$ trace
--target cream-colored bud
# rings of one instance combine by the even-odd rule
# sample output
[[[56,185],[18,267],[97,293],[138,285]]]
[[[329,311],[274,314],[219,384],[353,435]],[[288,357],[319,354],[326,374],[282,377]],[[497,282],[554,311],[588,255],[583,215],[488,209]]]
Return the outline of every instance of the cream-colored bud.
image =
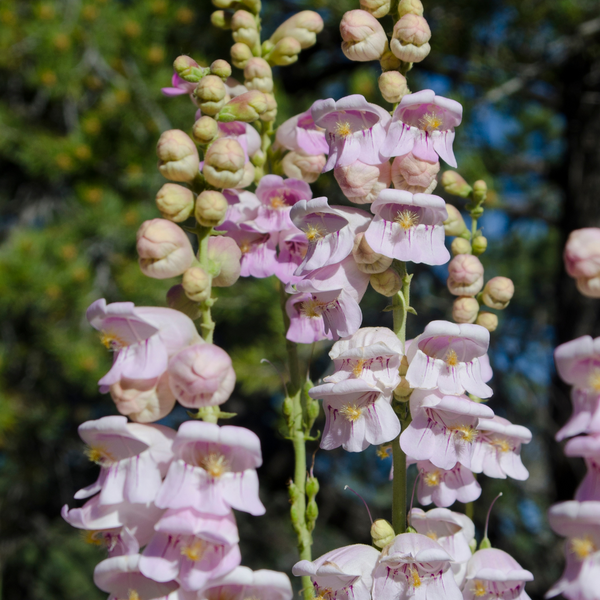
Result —
[[[276,120],[277,114],[277,103],[274,95],[269,93],[264,94],[267,102],[267,110],[258,117],[263,121],[266,122],[272,122]]]
[[[475,298],[471,297],[458,297],[453,304],[452,314],[453,320],[457,323],[475,323],[479,309],[479,304]]]
[[[385,51],[387,44],[387,37],[383,28],[377,19],[367,11],[363,10],[352,10],[345,13],[340,23],[340,32],[342,39],[342,50],[346,57],[354,61],[363,61],[379,60]]]
[[[317,180],[326,164],[326,158],[324,154],[316,155],[310,155],[300,151],[291,151],[286,154],[282,161],[282,167],[286,176],[290,178],[300,179],[308,183],[312,183]]]
[[[403,355],[400,365],[399,370],[398,368],[400,376],[405,376],[407,373],[409,366],[408,359],[406,355]]]
[[[266,155],[264,151],[259,148],[250,158],[250,160],[255,167],[259,167],[263,166],[266,162]],[[295,175],[293,176],[288,175],[288,177],[296,177]]]
[[[382,18],[388,14],[390,10],[391,4],[390,0],[360,0],[360,8],[368,12],[378,19]]]
[[[217,120],[226,123],[234,121],[251,122],[255,121],[270,108],[270,102],[266,95],[256,89],[243,93],[230,100],[217,115]]]
[[[240,262],[242,253],[236,242],[231,238],[224,236],[214,236],[209,238],[208,243],[208,258],[211,265],[211,273],[213,274],[212,287],[228,287],[234,284],[238,279],[240,275]]]
[[[391,266],[393,259],[377,253],[370,247],[363,233],[358,233],[355,237],[352,253],[358,268],[362,272],[370,274],[383,273]]]
[[[229,205],[224,195],[218,191],[206,190],[199,194],[196,200],[195,209],[195,216],[198,223],[205,227],[215,227],[223,223]]]
[[[202,112],[212,116],[217,114],[225,104],[227,92],[223,80],[219,77],[215,75],[208,75],[203,77],[194,91],[194,95]]]
[[[456,237],[452,242],[451,247],[451,251],[454,256],[466,254],[471,254],[471,245],[469,241],[461,237]]]
[[[401,402],[407,402],[412,394],[413,388],[412,388],[404,375],[401,375],[401,379],[399,385],[394,389],[393,394],[395,399]]]
[[[467,228],[463,218],[459,210],[454,206],[447,203],[446,206],[448,217],[444,222],[445,235],[450,236],[459,236],[466,232]],[[460,253],[470,253],[470,245],[469,250],[465,252],[458,252]]]
[[[199,156],[196,146],[190,137],[181,130],[167,130],[161,136],[157,144],[157,155],[159,160],[158,165],[159,170],[164,177],[173,181],[188,182],[192,181],[197,175],[199,170]]]
[[[411,152],[395,158],[392,164],[391,173],[392,180],[396,189],[405,190],[413,193],[431,193],[437,187],[437,174],[440,168],[439,161],[433,163],[418,158]]]
[[[302,49],[301,43],[296,38],[288,36],[279,40],[267,57],[271,64],[278,66],[287,66],[294,63],[298,60],[298,56]]]
[[[482,180],[477,180],[473,185],[473,198],[475,202],[482,202],[486,200],[488,190],[486,182]]]
[[[465,198],[469,197],[472,191],[471,187],[460,174],[455,171],[448,170],[443,173],[441,182],[446,192]]]
[[[242,4],[243,4],[253,12],[253,13],[258,15],[261,11],[261,0],[241,0]]]
[[[214,11],[211,15],[211,24],[216,27],[222,29],[227,30],[231,28],[231,14],[223,10]]]
[[[191,190],[182,186],[171,183],[166,183],[158,192],[156,196],[156,205],[163,218],[177,223],[185,221],[192,213],[194,209],[194,195]]]
[[[370,276],[370,281],[371,285],[375,291],[387,297],[393,296],[402,289],[402,279],[395,269],[389,268],[387,270],[381,273],[375,273]]]
[[[371,535],[373,542],[373,544],[379,548],[383,548],[392,542],[395,538],[396,534],[391,524],[387,521],[383,519],[376,519],[371,526]]]
[[[472,253],[475,255],[481,255],[486,251],[488,243],[487,238],[481,235],[474,238],[472,242]]]
[[[382,190],[387,188],[390,184],[391,180],[391,167],[389,162],[387,161],[379,165],[368,165],[358,160],[346,166],[339,166],[334,169],[334,176],[341,190],[348,199],[357,204],[367,204],[373,202]]]
[[[232,36],[235,42],[245,44],[252,48],[256,47],[259,43],[260,39],[260,35],[257,28],[257,23],[255,18],[250,12],[243,10],[237,10],[234,14],[231,22]]]
[[[316,35],[322,31],[324,24],[320,15],[314,11],[306,10],[295,14],[278,27],[271,37],[270,42],[275,44],[285,37],[293,37],[301,44],[301,48],[305,49],[315,44],[316,40]]]
[[[380,59],[380,65],[383,72],[397,70],[401,67],[402,63],[391,51],[392,50],[386,49]]]
[[[600,298],[600,276],[596,276],[594,277],[580,277],[576,278],[576,286],[579,292],[583,295],[590,298]]]
[[[419,16],[423,16],[424,8],[421,0],[400,0],[398,7],[398,17],[400,18],[407,14],[413,14]]]
[[[200,267],[193,267],[186,270],[182,279],[182,285],[186,295],[189,299],[195,302],[204,302],[210,297],[211,287],[211,276]]]
[[[236,186],[241,180],[244,174],[245,156],[243,149],[237,140],[229,138],[219,138],[209,147],[206,153],[203,171],[204,176],[209,184],[218,188],[231,188]]]
[[[380,75],[378,82],[379,88],[384,99],[390,103],[398,103],[406,95],[410,93],[407,83],[406,77],[397,71],[386,71]]]
[[[268,93],[273,92],[273,80],[271,67],[264,58],[256,57],[252,57],[247,63],[244,69],[245,86],[246,86],[248,90],[257,90],[261,92]]]
[[[498,317],[494,313],[483,311],[479,313],[475,322],[479,325],[484,327],[491,332],[495,331],[498,325]]]
[[[494,309],[501,310],[507,307],[514,294],[514,285],[511,279],[499,276],[491,279],[485,285],[482,295],[482,299],[485,305]]]
[[[191,80],[198,81],[201,76],[201,69],[202,69],[196,61],[190,57],[186,55],[179,55],[175,60],[173,64],[174,71],[180,76],[184,78],[194,74],[198,77],[198,79],[194,78]]]
[[[249,46],[244,43],[236,43],[232,45],[230,50],[230,54],[232,62],[235,67],[240,69],[244,69],[246,65],[248,60],[253,57],[252,51]]]
[[[448,266],[448,270],[449,276],[447,282],[448,289],[453,295],[460,296],[474,296],[483,288],[483,280],[484,270],[483,266],[478,258],[471,254],[459,254],[452,259]]]
[[[222,59],[217,59],[211,64],[210,68],[211,74],[215,75],[225,80],[230,77],[232,72],[231,65],[226,61]]]
[[[195,122],[192,130],[192,134],[197,143],[204,145],[208,144],[217,138],[219,132],[217,123],[211,116],[203,116]]]
[[[244,173],[239,183],[235,186],[235,189],[243,189],[247,187],[253,183],[255,179],[256,170],[253,164],[249,160],[244,166]]]
[[[427,21],[422,17],[412,14],[406,14],[398,21],[394,27],[392,39],[390,43],[390,49],[396,57],[406,62],[421,62],[429,53],[431,48],[428,42],[431,36],[431,32]]]

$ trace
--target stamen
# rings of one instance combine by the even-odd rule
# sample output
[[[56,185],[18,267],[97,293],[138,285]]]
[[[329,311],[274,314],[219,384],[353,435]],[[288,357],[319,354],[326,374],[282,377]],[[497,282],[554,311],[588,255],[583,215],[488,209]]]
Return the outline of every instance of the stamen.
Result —
[[[317,594],[315,597],[315,600],[329,600],[334,597],[334,593],[332,589],[330,588],[318,588],[318,586],[316,590]]]
[[[206,544],[203,540],[197,539],[191,544],[181,547],[181,555],[185,556],[192,561],[195,562],[201,559],[205,552],[206,548]]]
[[[482,597],[487,595],[487,590],[485,585],[482,581],[478,580],[474,580],[474,596],[477,597]]]
[[[117,461],[113,455],[105,449],[99,446],[87,446],[84,451],[85,454],[90,461],[95,463],[103,467],[109,466]]]
[[[224,455],[214,452],[212,452],[206,455],[201,455],[197,457],[197,465],[202,468],[213,478],[218,478],[230,470],[229,462]]]
[[[327,233],[324,227],[317,224],[310,224],[303,230],[309,242],[315,242],[324,237]]]
[[[361,374],[363,370],[363,368],[366,362],[367,362],[366,359],[359,359],[354,367],[353,366],[352,372],[355,377],[359,377]]]
[[[415,566],[411,565],[410,564],[409,570],[410,568],[409,581],[409,582],[413,588],[417,588],[421,586],[421,579],[417,570]]]
[[[458,356],[456,352],[457,351],[455,351],[451,349],[446,354],[444,360],[449,367],[454,367],[458,366],[459,362]]]
[[[437,130],[442,126],[443,122],[443,116],[437,113],[435,109],[422,116],[419,120],[419,125],[422,130],[429,132]]]
[[[383,460],[389,457],[389,453],[391,449],[391,445],[382,445],[377,448],[376,453],[378,457],[379,458]]]
[[[581,538],[574,538],[570,539],[569,544],[570,550],[575,554],[577,559],[581,561],[598,550],[594,542],[589,535]]]
[[[276,196],[272,198],[271,197],[270,203],[272,208],[279,209],[285,208],[287,206],[284,199],[280,196]]]
[[[406,231],[419,224],[419,215],[415,212],[406,209],[406,210],[399,211],[393,221],[398,224],[403,229]]]
[[[423,480],[428,487],[434,487],[440,484],[441,479],[440,475],[440,471],[436,470],[427,473],[423,476]]]
[[[81,532],[82,536],[84,542],[88,544],[102,546],[100,545],[104,545],[103,532],[94,530],[90,530]]]
[[[352,129],[349,122],[346,121],[344,122],[341,121],[336,124],[335,129],[335,134],[341,137],[346,137],[353,133]]]
[[[589,379],[589,387],[596,391],[600,392],[600,369],[595,369],[593,373],[591,375]]]
[[[341,407],[339,412],[348,420],[352,422],[357,421],[361,417],[363,409],[355,405],[350,405],[348,404]]]
[[[477,431],[474,427],[466,425],[462,425],[450,429],[454,435],[464,442],[468,443],[472,443],[475,439],[477,435]]]
[[[499,450],[504,453],[511,451],[513,449],[512,446],[507,439],[503,438],[494,438],[488,441],[491,445]]]
[[[438,539],[438,535],[435,533],[436,532],[430,531],[426,533],[426,537],[427,537],[435,541],[439,540]]]
[[[101,337],[101,342],[108,350],[115,351],[119,350],[124,347],[128,345],[124,340],[115,334],[106,332],[104,332]]]
[[[126,600],[140,600],[140,597],[136,590],[132,589],[131,588],[128,592],[128,599]]]
[[[247,253],[251,250],[251,243],[248,241],[242,241],[239,247],[243,255]]]
[[[329,304],[315,299],[311,299],[301,303],[300,310],[306,317],[312,318],[316,318],[321,317],[325,309]]]

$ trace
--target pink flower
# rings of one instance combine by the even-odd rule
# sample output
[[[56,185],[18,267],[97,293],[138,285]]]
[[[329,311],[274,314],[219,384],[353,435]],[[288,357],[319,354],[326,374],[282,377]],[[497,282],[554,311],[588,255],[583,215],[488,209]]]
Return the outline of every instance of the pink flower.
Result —
[[[246,159],[246,163],[261,147],[261,139],[259,134],[255,128],[250,124],[237,121],[233,121],[228,123],[218,123],[219,137],[234,139],[238,141],[244,152]],[[196,118],[200,118],[200,111],[197,112]]]
[[[172,87],[166,87],[161,89],[162,93],[166,96],[176,96],[180,95],[187,94],[191,95],[196,87],[198,83],[191,83],[186,81],[180,77],[177,73],[173,73],[172,80]]]
[[[432,389],[439,387],[441,394],[460,395],[466,391],[482,398],[489,398],[493,392],[483,381],[478,358],[486,354],[489,343],[489,331],[482,327],[474,324],[456,324],[445,321],[433,321],[427,325],[423,333],[414,340],[407,352],[409,366],[406,379],[414,389]]]
[[[336,384],[327,383],[309,389],[309,395],[314,398],[322,399],[326,420],[320,447],[328,451],[341,446],[349,452],[359,452],[365,450],[368,446],[386,443],[397,437],[400,432],[400,423],[391,405],[391,395],[387,397],[377,388],[360,379],[349,379]]]
[[[575,496],[575,500],[580,501],[589,501],[596,500],[600,501],[600,435],[591,435],[589,436],[579,436],[568,441],[564,449],[565,455],[571,457],[575,456],[584,458],[587,466],[587,472],[585,477],[577,489]]]
[[[361,209],[346,207],[329,207],[327,198],[322,197],[299,202],[291,209],[291,218],[295,226],[305,233],[308,243],[308,248],[304,260],[296,271],[296,275],[302,275],[321,267],[338,263],[351,254],[354,243],[355,234],[366,230],[370,221],[370,215]]]
[[[554,356],[559,375],[565,382],[578,388],[591,390],[600,393],[600,337],[592,340],[591,336],[586,335],[560,345],[555,349]]]
[[[457,254],[450,262],[448,266],[449,278],[448,276],[447,285],[450,293],[457,296],[474,296],[480,292],[483,287],[483,282],[484,268],[478,257],[470,254]]]
[[[556,434],[555,439],[558,441],[583,433],[600,433],[600,395],[599,391],[574,388],[571,391],[571,398],[573,406],[573,413],[567,422]]]
[[[463,589],[464,600],[476,600],[480,598],[484,600],[530,600],[525,591],[525,582],[534,580],[532,573],[524,569],[508,554],[500,549],[489,548],[480,550],[473,554],[467,566],[466,584]]]
[[[494,416],[493,410],[483,404],[474,402],[465,396],[445,396],[436,390],[432,391],[415,390],[411,395],[410,406],[412,422],[402,433],[400,439],[401,449],[415,460],[429,460],[436,466],[445,470],[451,469],[459,462],[469,469],[471,468],[471,457],[473,445],[478,436],[477,427],[481,419],[488,419]]]
[[[232,511],[225,515],[216,515],[200,512],[192,508],[183,508],[179,509],[167,509],[153,528],[159,532],[193,536],[200,537],[213,542],[233,545],[239,543],[239,536],[235,518]]]
[[[492,419],[481,420],[477,426],[478,434],[474,444],[470,467],[473,472],[485,474],[489,477],[504,479],[508,476],[514,479],[521,480],[527,479],[529,475],[528,471],[522,463],[520,455],[521,444],[531,442],[531,432],[525,427],[511,424],[508,420],[495,415]]]
[[[275,274],[280,281],[285,284],[293,284],[298,282],[301,278],[294,275],[307,253],[308,243],[306,235],[294,226],[291,228],[280,232],[278,242],[279,252],[277,256],[277,265]]]
[[[101,392],[107,392],[110,385],[118,382],[121,378],[138,379],[155,379],[165,372],[169,357],[188,345],[202,341],[191,319],[179,311],[167,308],[151,307],[136,307],[130,302],[120,302],[107,305],[103,298],[94,302],[88,309],[86,315],[91,325],[102,333],[102,344],[115,352],[112,368],[99,382]]]
[[[209,583],[200,593],[199,598],[203,600],[225,598],[229,600],[244,600],[251,597],[257,600],[292,600],[293,594],[290,581],[286,574],[268,570],[261,570],[253,571],[247,567],[239,566],[226,575]]]
[[[278,127],[276,135],[276,141],[283,147],[293,151],[301,150],[309,155],[327,154],[329,150],[323,129],[316,126],[310,110],[309,110],[287,120]]]
[[[450,564],[452,558],[440,544],[427,536],[416,533],[406,533],[397,536],[382,556],[373,573],[374,583],[372,593],[373,600],[386,600],[390,598],[397,600],[406,600],[410,598],[416,600],[462,600],[462,595],[454,580]]]
[[[365,234],[366,240],[375,252],[400,260],[433,265],[445,264],[451,256],[445,246],[445,235],[443,221],[448,217],[444,200],[438,196],[426,194],[412,194],[404,190],[384,189],[370,207],[375,215]]]
[[[261,203],[254,193],[244,190],[226,189],[222,192],[228,202],[229,206],[224,223],[214,229],[219,230],[226,230],[228,224],[239,224],[243,222],[253,220],[256,216]]]
[[[452,145],[455,135],[454,128],[460,124],[462,119],[462,106],[456,101],[438,96],[431,90],[424,90],[404,96],[394,112],[383,151],[388,156],[399,156],[411,152],[418,158],[433,163],[437,162],[438,156],[447,162],[452,167],[458,166],[452,149]]]
[[[78,431],[81,438],[88,446],[86,453],[90,460],[100,465],[100,475],[95,483],[78,491],[75,495],[76,499],[87,498],[100,491],[99,504],[118,504],[124,501],[145,504],[154,501],[173,456],[171,448],[175,434],[173,430],[165,426],[128,423],[125,416],[108,416],[94,421],[88,421],[79,426]]]
[[[373,202],[381,191],[389,186],[391,181],[391,168],[388,160],[378,165],[369,165],[357,160],[349,165],[336,167],[334,170],[334,176],[344,195],[351,201],[358,204],[365,204]]]
[[[119,412],[136,422],[147,423],[159,420],[171,412],[175,404],[176,400],[169,386],[169,377],[166,372],[157,379],[143,379],[139,380],[123,378],[110,386],[110,394]]]
[[[295,564],[292,569],[293,574],[297,576],[310,576],[315,590],[315,597],[327,598],[331,600],[371,600],[372,573],[381,553],[371,546],[360,544],[355,544],[330,551],[313,561],[303,560]]]
[[[165,508],[194,508],[198,511],[218,515],[227,515],[232,507],[254,515],[264,514],[265,510],[258,496],[258,481],[256,470],[262,463],[259,439],[255,434],[244,428],[232,426],[219,426],[213,423],[194,421],[187,421],[180,426],[173,444],[173,451],[175,458],[169,469],[167,476],[156,498],[156,505]]]
[[[595,600],[598,596],[598,583],[600,576],[600,502],[594,501],[582,502],[568,501],[552,506],[549,510],[548,515],[551,528],[560,535],[568,538],[565,545],[566,567],[561,577],[546,594],[546,598],[551,598],[561,594],[570,600]]]
[[[389,114],[383,109],[373,104],[368,103],[362,95],[351,95],[336,101],[332,99],[315,101],[311,109],[312,115],[316,125],[325,128],[326,140],[329,146],[329,157],[324,171],[328,171],[337,166],[346,166],[360,159],[363,163],[377,165],[382,163],[390,156],[382,154],[380,150],[386,139],[386,129],[391,120]]]
[[[286,334],[286,338],[297,343],[301,343],[310,344],[314,342],[326,339],[333,339],[333,334],[331,330],[325,331],[325,326],[323,317],[323,313],[318,311],[312,294],[308,293],[294,294],[286,301],[286,311],[290,320],[290,325]]]
[[[198,408],[206,406],[214,406],[222,404],[228,399],[234,389],[236,378],[229,355],[222,349],[212,344],[195,344],[181,351],[170,360],[168,370],[171,390],[182,405],[188,408]]]

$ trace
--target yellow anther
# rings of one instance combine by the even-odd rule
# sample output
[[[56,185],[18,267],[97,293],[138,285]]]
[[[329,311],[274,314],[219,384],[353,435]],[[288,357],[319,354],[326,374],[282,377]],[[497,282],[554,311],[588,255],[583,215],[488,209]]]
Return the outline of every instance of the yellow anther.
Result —
[[[394,220],[400,227],[406,231],[419,224],[419,216],[416,212],[408,210],[403,210],[398,212]]]
[[[438,535],[434,532],[432,531],[428,531],[430,532],[426,533],[426,537],[427,537],[435,541],[439,540],[438,539]]]
[[[251,249],[251,243],[248,241],[243,241],[239,246],[242,253],[243,254],[244,254],[248,253]]]
[[[128,592],[128,599],[126,600],[140,600],[140,597],[136,590],[132,589],[131,588]]]
[[[353,366],[352,372],[355,377],[359,377],[361,374],[363,370],[366,360],[364,359],[359,359],[354,367]]]
[[[437,469],[436,471],[432,471],[427,473],[423,476],[423,480],[428,487],[434,487],[440,484],[440,473]]]
[[[206,544],[203,540],[195,539],[193,543],[189,545],[186,545],[181,548],[181,555],[185,556],[192,561],[195,562],[201,559],[206,549]]]
[[[229,467],[229,463],[225,456],[216,452],[212,452],[206,455],[200,455],[197,459],[198,466],[204,469],[213,478],[218,478],[230,470]]]
[[[324,311],[328,304],[315,299],[311,299],[303,302],[301,304],[300,310],[306,317],[313,318],[321,317]]]
[[[309,242],[314,242],[324,237],[326,230],[321,226],[317,224],[308,224],[304,231],[305,234]]]
[[[477,431],[474,427],[466,425],[462,425],[450,429],[455,436],[461,440],[467,443],[472,443],[475,439],[477,435]]]
[[[317,595],[315,596],[315,600],[329,600],[334,597],[334,593],[332,589],[330,588],[317,588],[316,593],[317,591]]]
[[[589,387],[596,391],[600,391],[600,370],[596,369],[591,375],[589,379]]]
[[[478,580],[474,580],[474,596],[477,597],[482,597],[487,595],[487,590],[485,585],[482,581]]]
[[[451,349],[447,353],[444,359],[444,360],[449,367],[454,367],[458,366],[459,362],[458,356],[456,352],[457,351],[455,351]]]
[[[495,438],[488,441],[492,446],[497,448],[503,453],[511,451],[513,449],[512,446],[507,439],[503,438]]]
[[[341,407],[339,412],[348,420],[352,422],[357,421],[361,417],[363,409],[355,405],[350,405],[348,404]]]
[[[347,122],[338,122],[336,125],[335,130],[335,134],[342,137],[346,137],[351,134],[353,133],[352,129],[349,122],[345,121]]]
[[[90,530],[88,531],[83,531],[81,532],[84,542],[88,544],[100,546],[104,544],[103,536],[101,531]]]
[[[88,446],[84,451],[85,454],[91,462],[93,462],[101,466],[107,466],[117,461],[116,460],[115,457],[109,452],[105,449],[99,446]]]
[[[101,335],[101,342],[107,349],[112,350],[118,350],[128,345],[124,340],[115,334],[106,332]]]
[[[378,457],[379,458],[383,460],[389,457],[389,453],[391,449],[391,445],[383,445],[378,447],[376,453]]]
[[[270,203],[272,208],[279,209],[284,208],[287,206],[284,199],[283,198],[279,196],[274,196],[276,197],[271,198]]]
[[[434,110],[424,115],[419,120],[419,124],[421,129],[429,132],[437,130],[442,126],[443,122],[443,117]]]
[[[580,561],[584,559],[598,550],[596,546],[590,536],[586,536],[581,538],[573,538],[569,540],[569,546],[571,551]]]
[[[410,567],[409,578],[409,582],[413,588],[417,588],[421,586],[421,579],[417,570],[412,564]]]

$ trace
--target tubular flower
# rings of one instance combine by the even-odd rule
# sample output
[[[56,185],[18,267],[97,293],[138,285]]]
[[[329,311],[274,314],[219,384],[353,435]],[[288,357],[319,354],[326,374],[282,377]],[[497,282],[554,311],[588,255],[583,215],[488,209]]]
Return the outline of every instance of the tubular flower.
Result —
[[[310,110],[309,110],[287,120],[278,127],[276,135],[276,140],[278,144],[289,150],[296,151],[301,151],[309,155],[314,155],[327,154],[329,150],[324,131],[322,128],[316,126]]]
[[[566,456],[575,456],[584,458],[587,466],[587,474],[578,487],[575,496],[576,501],[589,501],[596,500],[600,501],[600,435],[589,435],[587,436],[579,436],[568,441],[564,449]]]
[[[275,274],[280,281],[285,284],[294,283],[302,279],[294,275],[306,255],[308,247],[308,243],[305,233],[293,226],[291,229],[284,230],[279,233],[277,264]]]
[[[320,314],[316,309],[310,310],[315,301],[312,294],[308,293],[294,294],[286,301],[286,311],[290,320],[290,325],[285,337],[291,341],[298,343],[310,344],[317,341],[334,338],[331,329],[325,330],[325,326],[322,311]]]
[[[239,566],[229,573],[208,583],[199,594],[198,598],[209,600],[216,600],[222,598],[226,598],[230,600],[245,600],[251,598],[255,600],[292,600],[293,594],[288,576],[284,573],[267,570],[253,571],[247,567]]]

